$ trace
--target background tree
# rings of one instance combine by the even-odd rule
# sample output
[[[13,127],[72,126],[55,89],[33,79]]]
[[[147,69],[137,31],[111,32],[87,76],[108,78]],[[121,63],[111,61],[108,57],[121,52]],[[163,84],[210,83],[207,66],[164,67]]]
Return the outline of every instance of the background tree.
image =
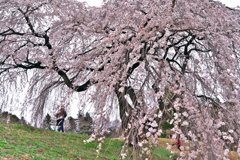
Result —
[[[20,120],[21,124],[25,125],[29,125],[29,123],[25,120],[24,116],[23,118],[22,116]]]
[[[233,143],[239,141],[235,135],[239,135],[240,131],[238,126],[239,120],[239,63],[240,55],[239,51],[240,45],[239,41],[240,15],[239,9],[227,8],[219,2],[208,0],[160,0],[141,0],[137,1],[127,0],[120,1],[114,0],[108,1],[100,8],[87,8],[80,2],[62,0],[22,1],[14,0],[10,1],[1,1],[0,10],[1,14],[0,45],[1,49],[0,64],[1,82],[15,83],[16,78],[20,76],[23,83],[27,78],[28,70],[32,70],[31,75],[29,95],[39,95],[35,97],[27,97],[31,99],[37,98],[34,117],[41,119],[47,98],[54,89],[60,89],[67,99],[69,93],[73,91],[80,92],[91,91],[90,96],[99,115],[108,118],[110,112],[115,109],[111,104],[117,99],[123,131],[125,131],[126,142],[138,148],[144,139],[159,136],[161,132],[157,125],[166,121],[166,112],[171,109],[175,111],[174,116],[174,126],[173,131],[185,141],[189,136],[193,142],[202,141],[197,151],[190,149],[189,157],[194,158],[199,154],[205,159],[216,159],[228,156],[223,154],[228,152],[228,148],[222,139],[228,139]],[[164,98],[166,90],[171,91],[172,99]],[[225,132],[221,129],[225,125]],[[181,126],[185,127],[183,132]]]
[[[47,129],[52,130],[51,125],[52,125],[51,122],[52,122],[51,117],[49,114],[47,114],[44,119],[43,122],[43,128]]]
[[[73,133],[76,133],[76,130],[77,130],[77,126],[76,127],[77,123],[76,123],[76,120],[74,118],[70,116],[68,119],[68,122],[69,122],[68,124],[70,125],[67,127],[68,128],[67,131],[73,132]],[[66,129],[65,129],[66,130]]]

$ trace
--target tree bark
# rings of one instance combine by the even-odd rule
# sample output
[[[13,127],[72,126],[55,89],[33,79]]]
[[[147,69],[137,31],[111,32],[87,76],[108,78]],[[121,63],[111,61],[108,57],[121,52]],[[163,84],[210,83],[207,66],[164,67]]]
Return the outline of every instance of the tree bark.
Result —
[[[125,95],[129,94],[129,97],[130,95],[132,101],[134,102],[132,103],[136,102],[136,97],[134,92],[132,88],[130,87],[125,87],[123,92],[120,92],[119,89],[121,88],[120,84],[117,84],[115,87],[115,92],[117,96],[119,104],[120,117],[122,122],[122,128],[123,130],[127,128],[129,121],[130,123],[130,118],[132,114],[133,109],[132,107],[127,101],[125,97]],[[135,99],[132,99],[133,98]]]

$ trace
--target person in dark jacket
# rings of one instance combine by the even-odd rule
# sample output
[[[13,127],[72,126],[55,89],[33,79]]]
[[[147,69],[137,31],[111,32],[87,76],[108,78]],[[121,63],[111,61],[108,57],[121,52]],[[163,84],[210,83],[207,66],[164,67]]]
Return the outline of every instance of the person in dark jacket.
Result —
[[[67,114],[65,109],[64,106],[60,106],[59,109],[58,109],[56,114],[55,115],[57,119],[57,123],[56,124],[58,127],[57,131],[60,132],[60,131],[64,132],[64,119],[66,118]]]

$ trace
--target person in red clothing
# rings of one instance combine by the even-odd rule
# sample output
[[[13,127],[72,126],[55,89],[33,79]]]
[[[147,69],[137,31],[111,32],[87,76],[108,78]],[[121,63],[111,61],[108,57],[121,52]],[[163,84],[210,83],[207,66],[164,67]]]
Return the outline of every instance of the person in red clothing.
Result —
[[[181,152],[181,148],[180,148],[182,144],[180,138],[178,138],[176,143],[172,144],[172,146],[177,145],[177,147]]]
[[[181,141],[179,137],[176,143],[179,150],[181,151],[180,146],[181,148],[182,143],[181,145]]]

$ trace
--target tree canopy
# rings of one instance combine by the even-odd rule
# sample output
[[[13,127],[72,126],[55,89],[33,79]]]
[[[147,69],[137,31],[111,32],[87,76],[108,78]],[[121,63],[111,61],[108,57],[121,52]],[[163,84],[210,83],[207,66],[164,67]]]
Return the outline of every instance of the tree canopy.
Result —
[[[199,154],[205,159],[220,159],[227,156],[229,148],[224,141],[239,145],[240,123],[239,113],[240,83],[240,38],[240,12],[238,8],[228,8],[219,2],[211,0],[114,0],[109,0],[104,3],[101,8],[85,6],[83,3],[72,0],[0,0],[0,80],[6,87],[10,83],[19,82],[16,78],[21,77],[21,83],[28,81],[31,87],[28,92],[29,96],[37,90],[39,95],[36,100],[29,102],[35,104],[35,113],[42,113],[49,94],[52,90],[62,88],[66,95],[71,91],[78,92],[85,92],[92,87],[91,96],[99,113],[104,110],[113,110],[117,109],[108,104],[116,97],[123,128],[126,132],[127,141],[136,147],[143,142],[142,133],[145,138],[156,137],[161,134],[161,129],[157,126],[169,119],[169,111],[173,111],[174,126],[173,131],[184,140],[191,140],[195,142],[201,142],[197,150],[190,150],[188,157],[195,158]],[[7,89],[2,89],[1,93],[3,98]],[[31,77],[29,80],[28,74],[31,69]]]

